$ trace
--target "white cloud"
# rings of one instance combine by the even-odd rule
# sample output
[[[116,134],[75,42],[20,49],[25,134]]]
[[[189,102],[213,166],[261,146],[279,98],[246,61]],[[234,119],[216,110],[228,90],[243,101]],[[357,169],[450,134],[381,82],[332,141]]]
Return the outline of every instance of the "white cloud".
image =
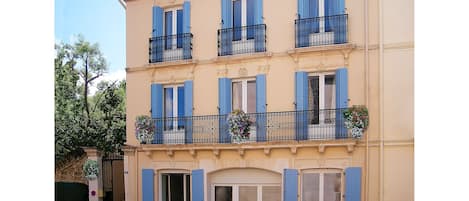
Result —
[[[93,81],[92,85],[90,87],[90,91],[89,95],[91,96],[95,94],[97,90],[97,84],[101,82],[101,81],[105,81],[112,82],[118,80],[125,80],[126,76],[126,74],[125,70],[118,70],[116,71],[115,71],[107,73]]]

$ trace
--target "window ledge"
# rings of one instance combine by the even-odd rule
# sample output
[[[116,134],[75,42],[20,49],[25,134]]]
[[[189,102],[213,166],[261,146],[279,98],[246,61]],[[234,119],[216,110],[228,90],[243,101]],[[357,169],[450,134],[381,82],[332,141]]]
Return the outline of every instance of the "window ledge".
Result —
[[[149,63],[142,67],[136,67],[126,68],[126,72],[130,72],[141,71],[159,68],[163,68],[179,66],[193,65],[197,63],[197,60],[191,59],[186,59],[184,60],[170,61],[153,63]]]
[[[188,151],[194,158],[198,151],[207,150],[211,150],[216,157],[219,157],[221,150],[237,150],[240,156],[244,156],[245,150],[263,150],[265,155],[269,155],[272,149],[289,149],[294,156],[297,152],[297,148],[316,147],[319,153],[324,153],[327,147],[344,147],[348,153],[354,152],[356,145],[357,147],[358,140],[352,139],[348,139],[344,140],[325,140],[295,141],[271,142],[259,142],[239,144],[142,144],[137,147],[137,151],[144,152],[147,156],[151,157],[154,151],[164,151],[169,157],[173,156],[175,151]]]
[[[241,60],[254,59],[269,57],[272,57],[272,52],[259,52],[255,53],[250,53],[231,55],[219,56],[216,58],[211,60],[215,63],[228,63],[232,61],[237,61]]]
[[[339,44],[327,45],[313,46],[297,48],[287,51],[288,54],[293,55],[304,53],[312,52],[325,51],[344,50],[350,50],[356,47],[355,46],[355,45],[350,43],[346,43],[344,44]]]

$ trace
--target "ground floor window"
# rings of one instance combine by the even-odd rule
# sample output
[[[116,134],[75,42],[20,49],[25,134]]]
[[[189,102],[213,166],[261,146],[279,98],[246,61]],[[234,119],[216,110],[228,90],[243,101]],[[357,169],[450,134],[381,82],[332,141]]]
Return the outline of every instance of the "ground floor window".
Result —
[[[190,176],[189,174],[177,173],[163,173],[165,174],[161,174],[161,200],[164,201],[190,201],[191,192],[190,191]]]
[[[342,172],[339,170],[312,170],[303,172],[302,177],[302,201],[341,201],[342,189]]]
[[[269,185],[261,184],[263,185],[241,184],[232,184],[228,185],[214,185],[214,200],[217,201],[281,201],[281,187],[278,185]]]

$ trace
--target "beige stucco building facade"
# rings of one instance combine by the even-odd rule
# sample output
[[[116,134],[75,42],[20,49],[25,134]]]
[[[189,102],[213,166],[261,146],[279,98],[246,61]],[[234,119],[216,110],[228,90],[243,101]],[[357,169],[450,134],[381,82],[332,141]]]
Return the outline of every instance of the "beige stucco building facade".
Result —
[[[257,200],[412,201],[414,197],[414,3],[410,0],[234,0],[126,0],[127,139],[124,162],[126,200],[191,200],[196,201],[235,200]],[[345,85],[345,106],[364,105],[368,108],[370,124],[361,139],[338,135],[339,105]],[[224,115],[237,108],[254,114],[256,120],[249,142],[238,144],[222,138],[227,136]],[[135,135],[135,120],[138,115],[154,116],[156,129],[153,144],[140,144]],[[301,124],[301,111],[309,111],[305,126]],[[308,32],[302,36],[302,20],[307,21]],[[328,15],[345,16],[334,22]],[[237,24],[247,28],[236,30]],[[261,28],[249,29],[260,24]]]

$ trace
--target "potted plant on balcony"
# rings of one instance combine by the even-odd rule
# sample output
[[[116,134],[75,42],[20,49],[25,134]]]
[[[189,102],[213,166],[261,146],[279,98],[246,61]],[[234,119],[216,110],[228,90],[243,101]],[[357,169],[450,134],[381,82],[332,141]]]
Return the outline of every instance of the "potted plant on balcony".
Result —
[[[151,117],[144,115],[140,115],[142,116],[137,116],[135,124],[136,134],[136,136],[138,140],[141,144],[151,144],[152,139],[153,141],[153,136],[155,128]]]
[[[242,143],[249,139],[250,133],[250,126],[252,125],[252,121],[251,121],[249,116],[241,110],[234,110],[228,117],[227,121],[228,123],[228,129],[232,139],[234,143]]]
[[[345,127],[350,130],[352,137],[355,138],[359,139],[363,136],[363,132],[367,129],[369,121],[368,111],[366,107],[362,105],[356,106],[358,105],[355,105],[350,108],[346,109],[343,113],[345,118]]]
[[[88,180],[92,180],[97,178],[99,171],[97,161],[88,159],[84,164],[83,167],[83,171],[85,176]]]

